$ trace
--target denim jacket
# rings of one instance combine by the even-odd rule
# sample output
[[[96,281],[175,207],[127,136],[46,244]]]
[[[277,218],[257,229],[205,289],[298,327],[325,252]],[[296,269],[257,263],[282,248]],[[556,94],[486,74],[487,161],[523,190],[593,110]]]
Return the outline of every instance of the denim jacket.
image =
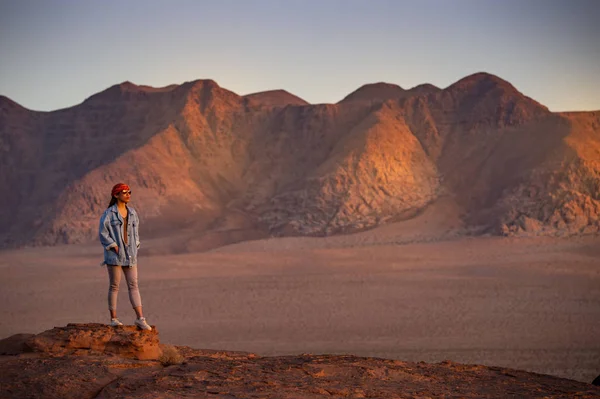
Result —
[[[99,228],[99,238],[101,243],[104,248],[104,264],[126,266],[135,266],[137,263],[137,251],[140,246],[139,235],[139,219],[136,212],[133,208],[127,207],[128,213],[128,224],[127,228],[128,236],[128,244],[126,246],[123,240],[124,231],[123,226],[124,220],[120,214],[116,204],[105,210],[100,219]],[[118,246],[118,254],[110,249]]]

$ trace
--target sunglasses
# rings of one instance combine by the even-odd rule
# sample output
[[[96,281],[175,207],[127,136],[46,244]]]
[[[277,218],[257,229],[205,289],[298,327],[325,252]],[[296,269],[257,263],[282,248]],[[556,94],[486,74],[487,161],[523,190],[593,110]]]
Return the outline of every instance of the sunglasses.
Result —
[[[125,190],[121,191],[121,194],[130,194],[131,196],[132,192],[131,190]]]

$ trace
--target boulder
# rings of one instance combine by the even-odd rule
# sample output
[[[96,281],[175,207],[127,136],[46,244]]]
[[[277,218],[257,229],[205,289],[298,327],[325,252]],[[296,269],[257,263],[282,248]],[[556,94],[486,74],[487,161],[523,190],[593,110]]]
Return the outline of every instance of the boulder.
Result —
[[[76,353],[87,351],[102,354],[111,354],[141,360],[157,360],[161,354],[159,343],[158,332],[155,327],[150,331],[141,330],[134,326],[124,326],[114,327],[97,323],[77,324],[71,323],[64,327],[56,327],[33,336],[25,341],[25,350],[60,355]]]

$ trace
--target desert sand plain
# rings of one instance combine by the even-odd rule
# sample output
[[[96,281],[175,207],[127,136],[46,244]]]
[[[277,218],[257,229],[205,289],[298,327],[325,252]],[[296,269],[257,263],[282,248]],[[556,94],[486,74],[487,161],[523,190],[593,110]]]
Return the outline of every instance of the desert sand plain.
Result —
[[[143,240],[139,263],[140,286],[146,318],[160,331],[161,342],[198,348],[254,352],[263,355],[300,354],[350,354],[415,361],[438,362],[446,359],[464,363],[503,366],[590,382],[600,373],[600,236],[561,238],[538,237],[526,238],[470,237],[454,233],[451,221],[434,214],[424,215],[412,222],[397,223],[354,234],[322,238],[273,238],[228,245],[206,252],[181,251],[180,238]],[[16,333],[36,333],[69,323],[108,322],[106,299],[108,283],[106,270],[100,266],[102,248],[97,244],[4,250],[0,257],[0,339]],[[126,284],[122,281],[118,316],[128,325],[135,319],[128,300]],[[440,235],[440,222],[449,228]]]

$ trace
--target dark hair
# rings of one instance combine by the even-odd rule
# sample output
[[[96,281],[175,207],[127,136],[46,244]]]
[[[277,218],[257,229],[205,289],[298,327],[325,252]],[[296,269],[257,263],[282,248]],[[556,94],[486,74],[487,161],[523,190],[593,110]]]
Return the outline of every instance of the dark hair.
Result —
[[[117,198],[113,196],[113,198],[112,196],[109,204],[107,208],[110,208],[112,206],[117,202]]]

